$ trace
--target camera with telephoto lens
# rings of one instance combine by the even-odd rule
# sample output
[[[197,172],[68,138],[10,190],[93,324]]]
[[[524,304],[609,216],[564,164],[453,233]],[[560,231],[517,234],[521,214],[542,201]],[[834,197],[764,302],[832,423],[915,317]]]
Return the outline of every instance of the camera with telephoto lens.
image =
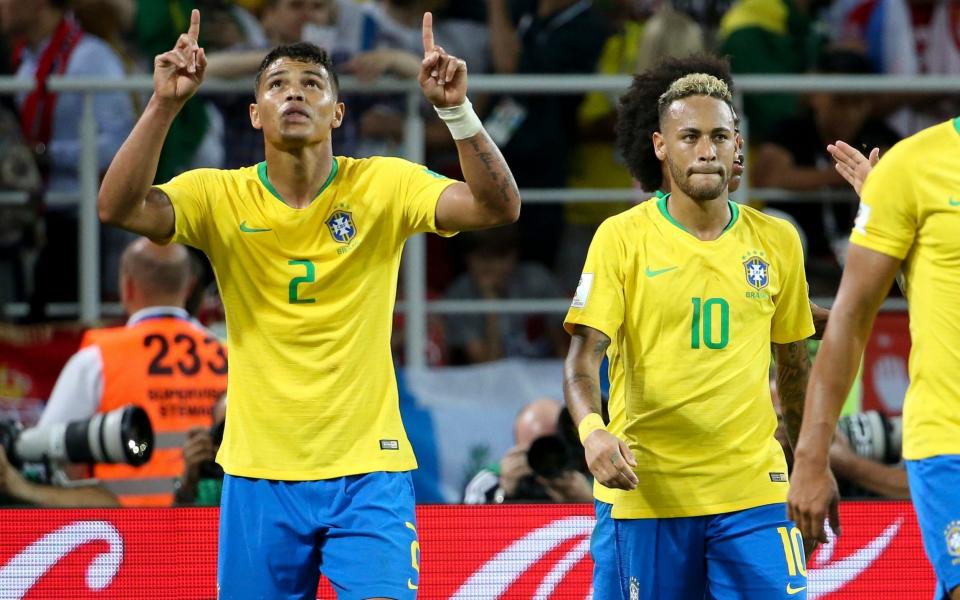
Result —
[[[141,407],[128,405],[106,413],[99,413],[87,419],[24,429],[14,421],[0,420],[0,444],[4,449],[11,464],[19,469],[26,463],[123,463],[138,467],[150,459],[154,445],[154,435],[148,415]]]
[[[869,410],[865,412],[842,416],[838,422],[838,430],[844,434],[849,441],[852,450],[859,456],[877,462],[887,464],[895,464],[901,461],[902,437],[902,417],[888,417],[875,410]]]
[[[554,479],[569,471],[586,471],[583,447],[579,439],[579,435],[568,410],[565,406],[561,411],[558,420],[557,433],[537,438],[532,443],[527,453],[528,463],[535,474],[548,479]]]

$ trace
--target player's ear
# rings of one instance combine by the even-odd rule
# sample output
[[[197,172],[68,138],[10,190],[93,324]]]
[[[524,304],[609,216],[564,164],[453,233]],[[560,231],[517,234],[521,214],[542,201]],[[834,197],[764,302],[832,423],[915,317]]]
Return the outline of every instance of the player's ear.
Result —
[[[251,103],[249,106],[249,114],[251,123],[254,129],[258,130],[262,130],[262,124],[260,118],[259,111],[257,103]]]
[[[665,139],[660,132],[654,132],[652,135],[652,140],[655,153],[658,159],[662,161],[666,159]]]
[[[742,135],[738,131],[735,135],[735,142],[736,148],[738,153],[742,153],[744,142]]]
[[[344,117],[345,111],[345,104],[342,102],[337,102],[335,109],[334,117],[330,126],[335,129],[340,127],[342,123]]]

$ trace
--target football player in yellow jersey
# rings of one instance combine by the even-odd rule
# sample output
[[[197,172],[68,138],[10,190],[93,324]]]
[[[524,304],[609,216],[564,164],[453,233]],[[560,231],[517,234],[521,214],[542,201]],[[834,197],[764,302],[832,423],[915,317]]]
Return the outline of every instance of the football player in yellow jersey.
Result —
[[[202,249],[211,260],[225,305],[231,354],[226,433],[217,458],[227,474],[222,494],[218,566],[219,598],[314,598],[321,570],[342,598],[413,598],[418,587],[419,555],[410,470],[417,466],[401,422],[389,340],[401,250],[409,235],[429,231],[443,234],[515,222],[521,201],[513,176],[466,98],[466,63],[434,45],[431,14],[423,15],[424,56],[418,78],[424,94],[447,124],[456,142],[466,183],[448,179],[407,161],[391,158],[356,159],[334,156],[330,135],[344,117],[337,79],[325,52],[312,44],[299,43],[272,49],[258,71],[250,117],[253,128],[263,130],[266,162],[234,171],[204,169],[187,172],[160,186],[151,186],[160,150],[172,120],[202,82],[206,58],[197,41],[201,17],[194,9],[189,30],[173,49],[154,58],[154,93],[133,131],[114,159],[102,183],[98,208],[102,220],[162,242],[177,241]]]
[[[837,299],[810,379],[802,432],[795,454],[794,481],[788,508],[805,535],[824,539],[823,520],[829,513],[832,530],[837,531],[837,485],[829,469],[828,451],[842,404],[856,372],[875,317],[897,273],[902,267],[904,295],[908,299],[912,345],[909,363],[910,384],[904,401],[903,448],[911,493],[927,554],[937,576],[937,598],[960,599],[960,468],[960,296],[960,144],[960,117],[921,131],[895,145],[875,166],[864,184]]]
[[[612,503],[622,597],[653,598],[687,598],[804,597],[806,584],[802,542],[799,533],[785,517],[786,467],[780,446],[773,437],[777,422],[770,401],[767,372],[773,342],[788,406],[800,411],[808,361],[804,342],[814,331],[808,302],[799,237],[789,224],[727,201],[727,188],[740,143],[727,85],[715,77],[697,73],[674,82],[659,103],[660,131],[653,135],[655,158],[667,164],[672,194],[642,204],[608,220],[597,232],[566,325],[574,335],[564,374],[567,402],[579,424],[591,470],[602,485],[618,489]],[[608,433],[600,420],[597,367],[609,348],[612,372],[622,370],[620,390],[610,390],[624,395],[623,440]],[[654,159],[649,152],[624,152],[633,174]],[[620,126],[620,135],[642,135],[644,131]],[[635,92],[633,87],[622,102],[622,110]]]

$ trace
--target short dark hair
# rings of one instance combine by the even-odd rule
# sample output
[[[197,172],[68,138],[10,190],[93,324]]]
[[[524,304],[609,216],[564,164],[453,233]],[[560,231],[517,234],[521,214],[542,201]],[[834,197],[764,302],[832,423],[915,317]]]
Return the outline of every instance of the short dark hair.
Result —
[[[255,77],[255,95],[259,94],[259,87],[262,76],[267,67],[280,58],[290,58],[294,60],[316,64],[324,67],[336,93],[339,93],[339,81],[328,53],[317,45],[307,42],[296,42],[291,44],[280,45],[272,49],[261,62]]]
[[[701,73],[713,76],[725,83],[732,94],[733,82],[728,59],[704,53],[698,53],[682,58],[665,58],[648,71],[635,75],[628,91],[620,99],[616,129],[617,145],[632,176],[639,181],[643,189],[650,192],[661,188],[663,180],[661,163],[654,153],[652,134],[660,130],[658,102],[674,82],[690,74]]]

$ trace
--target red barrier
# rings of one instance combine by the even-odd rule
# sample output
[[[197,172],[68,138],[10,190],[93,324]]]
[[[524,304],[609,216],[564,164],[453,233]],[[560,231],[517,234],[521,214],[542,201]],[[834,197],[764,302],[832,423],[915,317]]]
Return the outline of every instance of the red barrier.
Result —
[[[15,510],[0,510],[0,599],[87,598],[207,599],[215,597],[217,511],[211,509]],[[490,507],[424,506],[418,509],[418,526],[422,552],[420,599],[470,598],[483,599],[557,598],[582,600],[589,595],[591,567],[587,544],[593,521],[591,506],[515,505]],[[913,511],[907,502],[846,502],[841,507],[844,535],[838,542],[819,549],[809,564],[809,598],[885,598],[929,600],[933,593],[934,577],[925,558]],[[334,598],[325,583],[319,597]]]

